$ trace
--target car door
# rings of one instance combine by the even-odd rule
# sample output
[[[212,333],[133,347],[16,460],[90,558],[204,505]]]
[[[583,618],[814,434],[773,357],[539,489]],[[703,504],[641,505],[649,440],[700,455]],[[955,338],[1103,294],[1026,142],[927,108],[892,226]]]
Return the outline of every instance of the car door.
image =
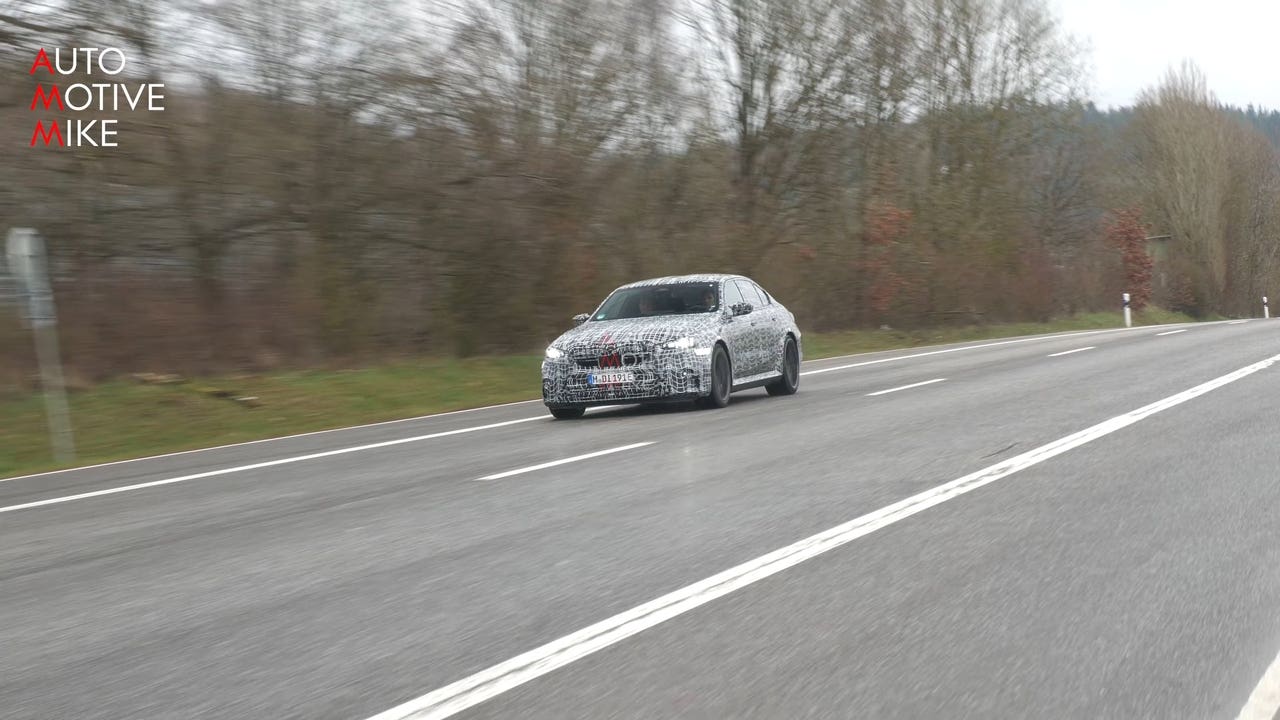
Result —
[[[738,316],[733,315],[733,307],[746,302],[737,284],[732,280],[726,280],[721,291],[722,327],[721,333],[730,351],[733,373],[735,380],[754,374],[753,363],[757,362],[757,355],[753,355],[751,345],[753,329],[750,324],[750,315]]]
[[[764,356],[761,360],[763,368],[760,372],[781,372],[781,350],[789,323],[787,318],[780,305],[757,283],[750,281],[762,303],[760,310],[761,315],[756,324],[757,329],[767,330],[769,345],[764,351]]]
[[[768,371],[768,364],[771,357],[770,348],[772,332],[765,301],[760,295],[752,282],[743,278],[733,281],[742,297],[744,302],[752,306],[752,312],[735,318],[744,328],[744,375],[758,375]]]

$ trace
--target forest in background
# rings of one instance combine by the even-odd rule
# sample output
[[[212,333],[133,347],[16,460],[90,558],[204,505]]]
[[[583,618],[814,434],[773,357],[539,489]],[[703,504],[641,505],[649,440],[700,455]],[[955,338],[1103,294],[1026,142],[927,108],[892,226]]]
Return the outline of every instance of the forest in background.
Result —
[[[903,328],[1031,320],[1117,307],[1124,290],[1193,316],[1257,314],[1261,295],[1280,296],[1280,111],[1224,107],[1193,64],[1172,68],[1127,108],[1100,110],[1089,101],[1082,53],[1040,0],[486,0],[418,2],[314,0],[0,0],[0,227],[36,226],[51,249],[64,360],[72,377],[92,381],[137,371],[198,373],[330,365],[406,356],[535,352],[621,282],[668,273],[724,271],[750,274],[795,311],[804,329]],[[166,82],[165,112],[121,114],[120,148],[28,148],[33,122],[61,113],[30,110],[37,84],[51,80],[28,72],[40,47],[120,47],[128,54],[130,82]],[[28,386],[35,366],[28,332],[8,305],[0,309],[0,385]],[[1169,236],[1153,263],[1145,236]]]

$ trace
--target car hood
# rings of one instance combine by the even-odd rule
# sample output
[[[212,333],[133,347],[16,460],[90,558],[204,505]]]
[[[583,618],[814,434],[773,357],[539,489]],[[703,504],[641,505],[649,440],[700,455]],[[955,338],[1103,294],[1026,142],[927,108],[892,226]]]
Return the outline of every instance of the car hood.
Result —
[[[562,349],[580,345],[604,345],[638,341],[667,342],[688,336],[697,337],[712,335],[717,315],[709,313],[694,315],[675,315],[605,321],[589,321],[562,334],[553,344]]]

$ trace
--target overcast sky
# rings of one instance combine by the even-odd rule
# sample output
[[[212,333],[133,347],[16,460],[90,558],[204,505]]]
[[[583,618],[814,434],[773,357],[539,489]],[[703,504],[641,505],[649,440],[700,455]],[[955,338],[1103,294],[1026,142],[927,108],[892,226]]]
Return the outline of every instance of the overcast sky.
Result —
[[[1158,82],[1168,68],[1187,58],[1196,61],[1220,101],[1243,107],[1249,103],[1280,111],[1280,0],[1051,0],[1068,32],[1091,44],[1092,96],[1099,107],[1131,105],[1139,91]]]

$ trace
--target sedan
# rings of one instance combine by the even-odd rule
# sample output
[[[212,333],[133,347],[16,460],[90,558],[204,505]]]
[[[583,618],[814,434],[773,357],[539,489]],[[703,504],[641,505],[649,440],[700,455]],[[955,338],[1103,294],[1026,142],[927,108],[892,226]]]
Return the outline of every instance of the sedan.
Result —
[[[667,276],[628,284],[615,289],[592,314],[574,316],[575,326],[547,346],[541,372],[543,401],[556,419],[581,418],[587,406],[692,401],[704,407],[724,408],[733,392],[764,386],[770,395],[793,395],[798,389],[802,336],[792,313],[752,279],[737,274]]]

